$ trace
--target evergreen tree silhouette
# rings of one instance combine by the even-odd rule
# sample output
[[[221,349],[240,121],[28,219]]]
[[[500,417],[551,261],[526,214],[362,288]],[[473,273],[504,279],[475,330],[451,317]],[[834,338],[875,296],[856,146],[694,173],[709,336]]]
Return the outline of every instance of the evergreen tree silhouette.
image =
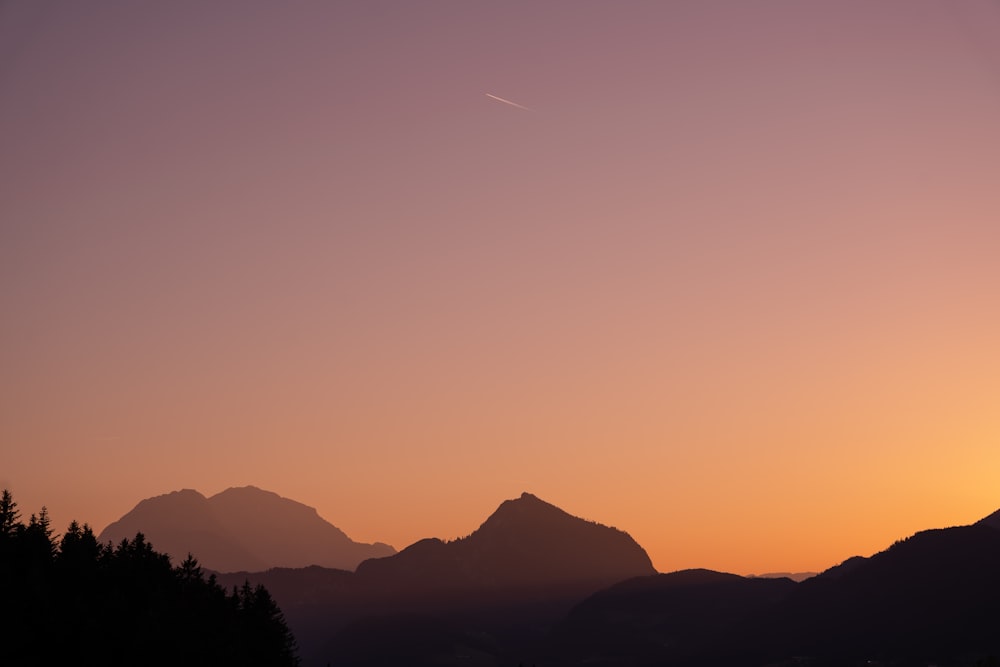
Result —
[[[91,527],[72,522],[57,543],[45,507],[24,525],[12,496],[6,489],[0,497],[0,665],[16,667],[68,663],[79,665],[298,665],[295,642],[275,601],[262,586],[235,591],[231,596],[216,583],[214,575],[207,578],[191,553],[178,567],[172,567],[168,556],[157,552],[141,533],[114,546],[98,544]]]
[[[20,513],[17,509],[17,504],[13,499],[11,492],[5,489],[0,497],[0,540],[4,539],[13,534],[15,528],[19,523]]]

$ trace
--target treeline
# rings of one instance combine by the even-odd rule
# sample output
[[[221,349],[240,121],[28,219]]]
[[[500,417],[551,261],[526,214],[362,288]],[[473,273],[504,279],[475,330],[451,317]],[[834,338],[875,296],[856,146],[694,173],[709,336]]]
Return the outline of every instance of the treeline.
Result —
[[[214,574],[206,578],[193,556],[173,568],[167,555],[156,552],[141,533],[116,545],[100,545],[90,527],[73,522],[62,536],[56,540],[45,508],[24,522],[10,493],[5,490],[0,498],[0,664],[15,666],[66,664],[83,665],[297,665],[296,644],[279,609],[265,588],[247,584],[228,592],[216,583]]]

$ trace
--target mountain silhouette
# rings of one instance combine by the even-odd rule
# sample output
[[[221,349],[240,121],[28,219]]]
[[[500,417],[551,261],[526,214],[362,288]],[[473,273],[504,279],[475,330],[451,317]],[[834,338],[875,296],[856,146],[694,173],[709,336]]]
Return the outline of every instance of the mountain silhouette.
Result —
[[[421,540],[393,556],[365,561],[358,568],[354,578],[365,599],[357,601],[355,609],[367,609],[348,623],[313,655],[317,664],[398,665],[469,664],[518,664],[572,606],[600,589],[624,579],[656,573],[647,554],[627,533],[573,516],[531,494],[523,493],[519,498],[505,501],[469,536],[449,542],[433,539]]]
[[[352,573],[319,568],[274,569],[258,573],[232,573],[219,576],[221,585],[240,585],[245,579],[266,585],[283,609],[308,664],[435,664],[436,660],[468,662],[460,656],[475,655],[490,665],[494,660],[517,665],[521,656],[576,604],[598,590],[625,579],[656,574],[647,554],[627,533],[576,517],[526,492],[518,498],[504,502],[470,536],[447,542],[434,538],[421,540],[392,556],[366,560]]]
[[[357,577],[399,591],[509,589],[513,587],[550,587],[583,585],[596,589],[630,577],[654,574],[655,570],[646,552],[626,532],[575,517],[529,493],[523,493],[519,498],[505,501],[472,535],[450,542],[433,539],[422,540],[392,556],[364,561],[357,569]]]
[[[312,565],[351,570],[367,558],[391,555],[395,549],[382,543],[368,544],[354,542],[342,531],[320,517],[314,508],[252,486],[228,489],[208,498],[196,491],[187,489],[143,500],[132,510],[105,528],[98,537],[99,541],[117,543],[140,532],[160,551],[167,553],[178,563],[189,553],[193,553],[206,568],[222,572],[259,571],[274,567],[303,567]]]
[[[788,578],[747,577],[703,569],[692,569],[628,580],[594,594],[576,607],[550,636],[546,662],[560,664],[619,665],[656,663],[670,664],[752,664],[740,643],[733,641],[749,625],[756,624],[756,616],[766,612],[796,589],[797,583]]]
[[[1000,655],[1000,608],[995,601],[1000,598],[1000,532],[984,524],[927,530],[916,534],[867,559],[852,559],[832,573],[804,581],[770,616],[770,628],[781,628],[780,635],[761,627],[757,639],[768,640],[771,646],[783,646],[786,655],[820,655],[839,660],[875,660],[925,664],[963,662],[977,656]]]
[[[799,584],[787,579],[747,578],[701,570],[679,572],[627,581],[592,596],[575,608],[553,634],[545,654],[547,664],[632,665],[842,665],[884,664],[907,665],[947,664],[958,665],[987,664],[988,657],[1000,655],[1000,567],[1000,531],[981,523],[976,525],[922,531],[868,558],[855,557]]]

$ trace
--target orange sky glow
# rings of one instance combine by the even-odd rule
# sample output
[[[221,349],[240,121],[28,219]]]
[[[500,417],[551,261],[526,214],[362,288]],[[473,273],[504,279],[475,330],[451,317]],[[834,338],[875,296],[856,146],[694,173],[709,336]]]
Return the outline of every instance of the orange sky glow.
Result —
[[[854,555],[869,555],[920,529],[974,522],[1000,507],[1000,6],[987,0],[888,2],[369,3],[170,2],[150,6],[101,0],[93,3],[15,1],[0,5],[0,478],[27,513],[46,503],[59,530],[75,517],[100,529],[146,497],[188,487],[207,494],[250,483],[308,504],[355,539],[403,547],[424,536],[452,538],[471,533],[501,501],[527,490],[573,514],[625,529],[646,548],[659,571],[704,567],[740,573],[822,570]]]

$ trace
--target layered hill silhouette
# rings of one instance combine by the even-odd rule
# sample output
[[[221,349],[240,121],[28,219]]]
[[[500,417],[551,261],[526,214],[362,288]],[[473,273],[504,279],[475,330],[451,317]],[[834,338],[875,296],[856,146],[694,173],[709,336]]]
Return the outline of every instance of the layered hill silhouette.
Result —
[[[787,654],[819,655],[838,660],[863,659],[917,664],[972,662],[973,658],[1000,656],[1000,595],[1000,531],[982,523],[972,525],[922,531],[869,558],[852,560],[850,566],[802,583],[793,594],[773,611],[771,628],[782,627],[782,634],[759,632],[758,639],[770,638],[769,647],[784,646]]]
[[[517,499],[505,501],[469,536],[448,542],[433,538],[419,541],[395,555],[364,561],[353,574],[320,568],[276,569],[265,572],[221,575],[220,583],[237,586],[245,578],[268,587],[282,606],[306,658],[317,664],[395,664],[433,664],[435,660],[450,661],[470,652],[488,661],[515,659],[526,643],[536,641],[574,605],[602,588],[622,580],[656,573],[647,554],[626,532],[578,518],[526,492]]]
[[[747,629],[756,625],[759,614],[766,613],[794,592],[798,584],[789,578],[752,578],[702,569],[693,569],[628,580],[597,593],[576,607],[553,633],[544,652],[549,663],[565,664],[617,665],[658,663],[671,664],[755,664],[744,635]]]
[[[143,500],[132,510],[105,528],[98,537],[99,541],[117,543],[140,532],[160,551],[168,553],[176,563],[192,552],[204,567],[221,572],[260,571],[275,567],[304,567],[312,565],[352,570],[365,559],[391,555],[396,551],[386,543],[367,544],[355,542],[339,529],[320,517],[314,508],[252,486],[228,489],[208,498],[195,490],[187,489]]]
[[[704,570],[678,572],[627,581],[592,596],[573,610],[550,639],[544,654],[550,664],[627,665],[842,665],[883,664],[906,665],[988,665],[1000,652],[1000,531],[984,520],[974,525],[922,531],[869,558],[855,557],[799,584],[787,579],[747,578]]]
[[[657,574],[643,550],[624,532],[579,519],[528,493],[503,504],[471,535],[454,541],[423,539],[392,556],[366,560],[353,572],[318,567],[220,575],[222,585],[241,585],[246,579],[267,586],[281,605],[301,647],[305,664],[398,665],[492,665],[609,666],[672,665],[688,667],[830,665],[943,665],[976,667],[1000,664],[1000,521],[1000,511],[972,525],[922,531],[870,557],[857,556],[801,582],[785,577],[746,577],[701,569]]]

